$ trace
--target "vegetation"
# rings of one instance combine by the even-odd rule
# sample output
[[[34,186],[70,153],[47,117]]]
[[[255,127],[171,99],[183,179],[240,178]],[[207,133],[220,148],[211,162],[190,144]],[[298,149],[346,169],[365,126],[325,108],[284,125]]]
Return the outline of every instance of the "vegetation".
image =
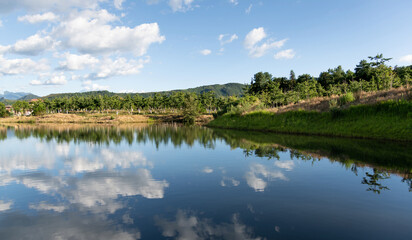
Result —
[[[153,97],[157,94],[169,96],[178,93],[194,93],[200,95],[203,93],[212,92],[218,97],[239,96],[243,95],[245,86],[244,84],[234,83],[229,83],[221,85],[219,84],[203,86],[181,90],[175,90],[159,92],[137,93],[130,94],[124,93],[115,93],[107,91],[96,91],[77,93],[52,94],[45,97],[50,100],[57,98],[85,97],[98,96],[98,95],[110,97],[117,96],[124,98],[129,95],[133,98],[138,95],[144,98]]]
[[[246,130],[264,130],[277,132],[290,133],[316,134],[325,135],[368,138],[412,141],[412,102],[408,101],[389,101],[371,105],[364,105],[352,106],[347,109],[340,109],[336,108],[331,111],[322,113],[316,112],[298,111],[294,111],[277,114],[265,111],[254,112],[244,115],[226,114],[210,122],[208,126],[226,128],[232,128]]]
[[[0,117],[4,118],[5,117],[7,116],[7,112],[6,109],[5,104],[0,102]]]

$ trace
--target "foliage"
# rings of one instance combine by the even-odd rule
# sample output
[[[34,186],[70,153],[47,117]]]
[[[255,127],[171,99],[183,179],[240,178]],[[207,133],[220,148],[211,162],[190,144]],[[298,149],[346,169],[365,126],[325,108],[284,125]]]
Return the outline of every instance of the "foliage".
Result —
[[[354,101],[355,99],[355,98],[352,92],[349,92],[345,94],[340,97],[339,98],[339,105],[342,106],[346,104]]]
[[[186,123],[190,124],[194,124],[196,119],[196,117],[200,115],[201,107],[198,100],[196,99],[196,95],[194,94],[188,94],[184,102],[183,117],[183,121]]]
[[[228,128],[247,130],[261,130],[278,132],[314,134],[340,136],[373,138],[380,139],[388,139],[412,141],[411,129],[412,115],[412,102],[406,101],[389,101],[371,105],[364,105],[352,106],[347,109],[335,109],[330,112],[317,113],[319,112],[293,111],[277,114],[269,112],[261,111],[239,116],[227,114],[220,117],[209,123],[209,126],[215,127]]]
[[[46,107],[43,101],[37,101],[33,103],[32,110],[32,115],[37,116],[39,116],[45,114],[46,110]]]
[[[0,117],[4,118],[5,117],[7,116],[7,112],[6,109],[5,104],[0,102]]]

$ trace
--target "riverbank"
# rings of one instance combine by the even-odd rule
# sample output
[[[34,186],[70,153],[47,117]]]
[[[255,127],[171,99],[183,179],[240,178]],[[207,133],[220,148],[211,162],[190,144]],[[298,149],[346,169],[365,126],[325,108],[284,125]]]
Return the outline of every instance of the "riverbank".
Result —
[[[125,114],[123,115],[98,113],[80,114],[74,114],[70,113],[68,114],[58,113],[56,114],[48,114],[40,116],[25,116],[4,118],[0,118],[0,123],[56,123],[58,124],[67,123],[86,124],[84,123],[97,124],[114,124],[137,123],[144,123],[167,122],[182,122],[184,118],[180,115],[167,114],[163,115],[139,115],[135,114],[133,115]],[[201,115],[195,121],[203,123],[208,122],[212,119],[212,115]]]
[[[352,106],[346,109],[333,109],[326,112],[304,111],[292,111],[281,113],[275,113],[267,111],[259,111],[248,113],[242,115],[234,114],[226,114],[217,118],[209,123],[208,126],[212,127],[243,130],[251,130],[301,134],[331,136],[393,140],[402,141],[412,141],[412,102],[404,100],[402,101],[387,101],[378,103],[371,105],[362,105]]]

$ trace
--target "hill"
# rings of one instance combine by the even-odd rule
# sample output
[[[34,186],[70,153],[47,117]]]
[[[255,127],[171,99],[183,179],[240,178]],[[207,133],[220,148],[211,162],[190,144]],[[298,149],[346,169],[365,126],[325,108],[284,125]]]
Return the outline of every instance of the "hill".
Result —
[[[29,93],[31,94],[28,94],[18,99],[19,100],[20,100],[31,101],[29,100],[40,98],[40,97],[36,95]]]
[[[219,84],[202,86],[194,88],[175,90],[157,92],[139,93],[130,93],[132,96],[137,94],[143,97],[153,96],[157,93],[164,95],[170,95],[176,92],[187,92],[200,94],[204,92],[208,92],[211,91],[215,92],[217,97],[238,96],[243,95],[246,85],[237,83],[230,83],[221,85]],[[69,97],[78,96],[78,97],[83,96],[99,95],[106,96],[112,96],[117,95],[122,97],[130,94],[125,93],[115,93],[107,91],[92,91],[88,92],[69,93],[55,94],[51,94],[43,97],[49,99]]]
[[[32,95],[31,93],[19,92],[13,92],[5,91],[4,94],[0,94],[0,98],[3,98],[7,100],[19,100],[19,99],[24,97],[28,95]]]

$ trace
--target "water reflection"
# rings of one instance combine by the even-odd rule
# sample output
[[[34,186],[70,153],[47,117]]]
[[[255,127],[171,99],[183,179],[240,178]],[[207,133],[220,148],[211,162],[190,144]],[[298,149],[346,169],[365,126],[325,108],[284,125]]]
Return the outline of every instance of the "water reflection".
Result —
[[[49,126],[15,125],[0,128],[1,149],[0,154],[0,239],[74,239],[260,239],[317,237],[302,230],[329,224],[328,218],[341,217],[336,226],[344,226],[348,218],[342,209],[335,209],[345,201],[351,205],[363,206],[362,212],[374,214],[365,204],[373,205],[376,212],[383,204],[380,196],[385,196],[385,206],[398,206],[384,210],[387,216],[395,215],[392,221],[397,221],[401,233],[410,233],[401,226],[404,219],[411,220],[412,210],[403,192],[412,191],[412,149],[410,143],[379,142],[375,141],[282,135],[210,129],[196,126],[189,127],[177,125],[91,126],[76,125],[70,126]],[[341,192],[341,200],[332,197]],[[303,235],[294,231],[299,227]],[[311,215],[316,221],[306,220]],[[359,202],[350,202],[361,197]]]
[[[253,237],[253,232],[251,228],[241,223],[238,214],[233,214],[232,217],[231,222],[217,225],[207,218],[199,218],[196,214],[181,210],[178,210],[174,219],[168,220],[157,216],[155,219],[156,225],[160,227],[163,236],[181,240],[187,240],[191,239],[195,240],[212,239],[221,239],[258,240],[263,239],[260,237]]]

